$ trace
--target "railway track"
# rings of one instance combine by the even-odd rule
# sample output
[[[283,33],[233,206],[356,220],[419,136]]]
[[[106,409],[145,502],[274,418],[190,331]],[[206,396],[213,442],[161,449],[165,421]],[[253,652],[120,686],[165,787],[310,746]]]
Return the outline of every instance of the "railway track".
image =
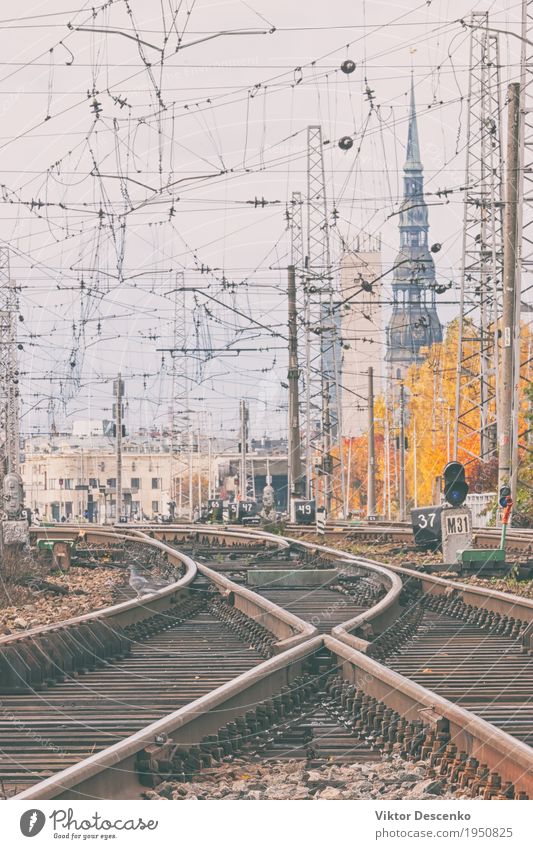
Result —
[[[355,525],[344,524],[340,525],[332,524],[327,526],[325,534],[325,540],[340,540],[344,539],[363,542],[410,544],[414,546],[414,539],[411,526],[406,523],[373,523],[369,524]],[[507,536],[506,551],[510,556],[533,557],[533,530],[514,528],[510,528]],[[491,528],[473,530],[473,546],[477,548],[495,549],[499,546],[501,533],[499,529]],[[289,524],[286,528],[287,533],[297,533],[304,537],[308,535],[313,537],[316,533],[316,527]]]
[[[309,764],[377,759],[383,753],[427,761],[430,774],[441,776],[453,787],[466,787],[485,798],[525,798],[533,796],[533,759],[528,690],[530,694],[533,602],[402,569],[383,568],[381,564],[321,546],[257,532],[201,528],[151,528],[150,535],[182,552],[186,549],[205,583],[214,587],[227,616],[238,611],[266,631],[248,668],[189,702],[161,698],[161,714],[143,716],[133,733],[70,765],[19,794],[16,798],[134,798],[165,779],[188,780],[202,770],[243,754],[270,760],[301,756]],[[319,579],[314,586],[284,586],[287,572],[297,573],[297,580]],[[333,603],[335,615],[323,616]],[[175,709],[163,716],[171,701]],[[136,539],[149,541],[137,530]],[[198,637],[193,627],[192,646]]]
[[[204,565],[227,574],[233,581],[251,585],[258,594],[314,626],[319,633],[326,633],[334,626],[363,612],[374,605],[386,592],[384,584],[379,580],[379,575],[374,576],[366,574],[350,575],[330,569],[332,564],[316,555],[310,557],[301,551],[265,552],[263,545],[255,549],[249,547],[245,556],[238,554],[239,560],[228,563],[227,554],[231,549],[223,548],[225,555],[222,561],[217,549],[213,558],[213,551],[191,548],[190,552]],[[313,585],[304,580],[312,576]]]
[[[399,673],[462,706],[530,746],[533,745],[533,657],[523,650],[522,635],[528,624],[509,615],[495,617],[484,611],[471,609],[457,597],[427,595],[407,602],[405,610],[387,634],[370,646],[370,653]]]
[[[24,635],[0,640],[0,786],[7,797],[119,741],[179,707],[189,703],[257,665],[274,652],[279,641],[274,633],[227,602],[207,576],[198,572],[195,562],[188,559],[186,577],[166,588],[91,616],[44,628],[37,628]],[[291,634],[298,632],[299,621],[286,616],[284,624]],[[262,613],[266,618],[272,607],[266,606]]]

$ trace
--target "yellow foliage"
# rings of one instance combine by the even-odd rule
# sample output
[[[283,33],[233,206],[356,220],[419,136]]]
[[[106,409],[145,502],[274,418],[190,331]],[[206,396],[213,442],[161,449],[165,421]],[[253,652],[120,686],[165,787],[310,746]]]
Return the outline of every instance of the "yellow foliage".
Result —
[[[418,505],[429,505],[436,499],[435,482],[448,461],[454,459],[454,440],[457,368],[458,322],[454,321],[448,326],[443,342],[428,349],[426,361],[410,368],[405,378],[405,432],[408,443],[406,454],[406,488],[408,506],[414,506],[415,498]],[[479,453],[479,378],[479,360],[478,343],[465,343],[472,380],[462,380],[460,397],[459,460],[467,466],[467,478],[472,492],[494,490],[497,485],[497,454],[484,464],[475,458]],[[392,514],[396,512],[398,504],[398,474],[399,460],[396,445],[398,434],[398,387],[395,387],[395,410],[387,411],[384,397],[379,397],[375,404],[376,478],[377,513],[387,516],[386,491],[385,420],[388,415]],[[343,440],[342,457],[349,510],[365,512],[367,500],[368,460],[368,439],[366,434],[359,437]],[[527,430],[528,403],[525,391],[528,381],[521,381],[522,389],[519,432]],[[334,490],[337,505],[341,503],[339,446],[332,453],[337,459],[334,471]],[[532,340],[530,330],[522,327],[522,362],[527,362]],[[490,403],[490,415],[495,418],[496,407],[495,398]],[[473,335],[474,331],[467,327],[465,337]],[[491,394],[496,395],[492,385]]]

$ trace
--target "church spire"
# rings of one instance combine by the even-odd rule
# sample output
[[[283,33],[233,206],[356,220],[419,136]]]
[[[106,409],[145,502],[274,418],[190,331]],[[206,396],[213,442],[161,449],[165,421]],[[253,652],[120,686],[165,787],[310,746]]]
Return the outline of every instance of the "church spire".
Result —
[[[414,79],[412,74],[411,76],[410,103],[409,125],[406,158],[404,169],[406,171],[422,171],[423,167],[421,162],[420,155],[416,110],[414,88]]]
[[[410,364],[423,362],[424,350],[433,344],[442,341],[442,328],[436,310],[435,286],[436,280],[434,261],[428,245],[429,226],[428,209],[424,199],[423,168],[420,157],[413,77],[411,77],[411,92],[406,159],[404,167],[404,195],[399,214],[400,250],[395,261],[392,280],[393,302],[392,314],[387,330],[388,348],[386,358],[389,364],[389,372],[392,377],[402,380]]]

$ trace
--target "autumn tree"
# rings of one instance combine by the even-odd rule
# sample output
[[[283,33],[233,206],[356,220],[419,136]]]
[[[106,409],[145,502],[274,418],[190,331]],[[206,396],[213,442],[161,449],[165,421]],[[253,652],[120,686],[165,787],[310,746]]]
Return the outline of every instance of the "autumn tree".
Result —
[[[408,506],[432,504],[440,497],[436,490],[436,480],[449,460],[454,459],[454,447],[458,338],[458,320],[448,325],[443,342],[428,348],[424,362],[410,368],[405,379],[405,432],[407,437],[406,464],[406,489]],[[485,462],[479,459],[480,450],[479,373],[479,345],[473,340],[464,346],[472,379],[462,382],[460,396],[459,460],[465,464],[471,493],[496,491],[498,478],[498,464],[495,426],[493,452]],[[397,514],[399,495],[399,420],[398,387],[392,387],[390,399],[378,398],[375,405],[376,480],[377,512],[386,517],[389,501],[393,516]],[[348,511],[366,512],[368,484],[368,435],[364,434],[350,439],[346,438],[331,451],[334,457],[333,480],[334,512],[339,514],[345,496]],[[533,393],[526,371],[527,365],[522,370],[519,428],[521,449],[519,453],[520,485],[516,515],[522,524],[533,524],[533,475],[529,434],[533,426]],[[523,326],[521,337],[522,363],[530,364],[531,332]],[[496,388],[493,383],[489,388],[489,418],[496,419]],[[344,494],[342,488],[341,462],[344,473]]]

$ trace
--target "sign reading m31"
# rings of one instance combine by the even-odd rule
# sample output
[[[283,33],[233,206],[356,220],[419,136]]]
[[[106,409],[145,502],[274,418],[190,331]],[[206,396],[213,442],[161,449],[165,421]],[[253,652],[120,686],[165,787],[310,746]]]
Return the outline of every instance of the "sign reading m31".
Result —
[[[446,527],[446,532],[448,535],[469,533],[471,529],[469,515],[466,513],[463,514],[445,515]]]

